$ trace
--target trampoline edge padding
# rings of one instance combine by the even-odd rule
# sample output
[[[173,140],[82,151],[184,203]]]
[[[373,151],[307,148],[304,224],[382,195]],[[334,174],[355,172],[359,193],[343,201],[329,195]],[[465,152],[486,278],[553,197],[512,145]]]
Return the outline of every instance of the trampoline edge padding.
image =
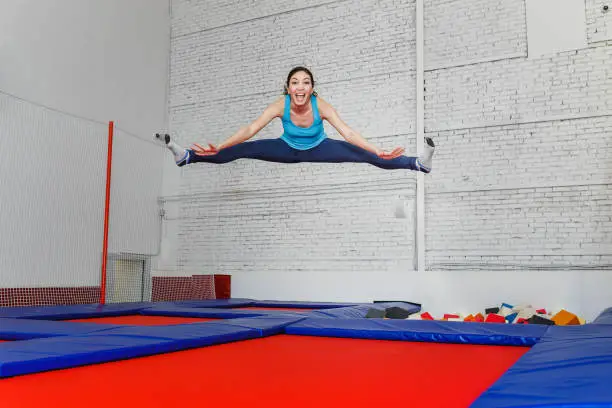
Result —
[[[469,344],[517,346],[534,346],[547,331],[548,326],[536,325],[507,325],[486,323],[407,320],[373,319],[335,319],[308,317],[299,322],[288,325],[285,329],[286,334],[319,336],[370,339]]]
[[[73,335],[78,335],[104,331],[109,329],[121,327],[117,325],[107,324],[83,323],[53,321],[10,318],[0,318],[0,339],[5,340],[29,340],[39,338]]]
[[[330,309],[347,307],[351,307],[360,305],[360,303],[346,303],[324,302],[295,301],[266,300],[259,301],[255,301],[253,306],[260,307],[276,307],[293,308],[316,309]]]
[[[153,305],[152,303],[144,302],[141,303],[107,304],[108,305],[95,304],[73,305],[45,306],[34,306],[18,307],[0,308],[0,318],[11,318],[41,320],[63,320],[94,317],[119,316],[129,314],[134,314]]]
[[[0,344],[0,378],[86,365],[139,357],[262,337],[282,332],[285,326],[298,320],[294,317],[287,317],[268,317],[236,320],[230,324],[222,322],[212,322],[165,326],[129,326],[109,328],[101,332],[53,337]]]
[[[249,310],[236,310],[221,308],[189,308],[177,306],[165,305],[167,306],[157,306],[141,310],[139,314],[143,315],[160,316],[169,316],[194,317],[224,319],[247,318],[274,316],[304,316],[296,312],[287,311]]]
[[[585,407],[612,407],[612,387],[610,387],[610,373],[612,373],[612,325],[587,325],[568,327],[551,327],[539,342],[526,353],[472,404],[472,408],[505,407],[531,407],[535,406],[558,407],[580,406]]]

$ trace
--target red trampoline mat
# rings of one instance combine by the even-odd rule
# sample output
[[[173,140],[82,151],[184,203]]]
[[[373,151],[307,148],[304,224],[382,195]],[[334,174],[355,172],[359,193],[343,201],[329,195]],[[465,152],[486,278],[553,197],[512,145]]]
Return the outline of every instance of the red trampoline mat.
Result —
[[[279,335],[270,337],[141,358],[4,379],[0,379],[0,394],[4,403],[11,407],[121,407],[126,406],[171,407],[231,406],[266,407],[284,406],[299,407],[362,407],[395,406],[434,407],[467,407],[527,351],[527,347],[460,345]]]

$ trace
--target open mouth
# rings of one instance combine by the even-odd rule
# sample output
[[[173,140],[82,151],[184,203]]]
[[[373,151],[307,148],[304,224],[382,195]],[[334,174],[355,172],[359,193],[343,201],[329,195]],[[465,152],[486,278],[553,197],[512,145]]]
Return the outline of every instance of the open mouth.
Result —
[[[304,102],[306,98],[306,95],[304,94],[295,94],[295,98],[297,102]]]

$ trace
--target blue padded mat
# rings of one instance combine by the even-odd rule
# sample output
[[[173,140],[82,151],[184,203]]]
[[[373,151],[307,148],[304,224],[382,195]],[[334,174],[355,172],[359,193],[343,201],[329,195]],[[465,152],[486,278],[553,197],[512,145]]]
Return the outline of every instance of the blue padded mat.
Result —
[[[276,317],[260,317],[232,319],[210,322],[192,323],[164,326],[124,326],[106,330],[101,334],[108,335],[127,335],[140,337],[177,338],[185,339],[200,336],[203,331],[204,333],[217,328],[228,328],[233,327],[237,328],[255,330],[259,336],[263,336],[281,333],[286,326],[304,319],[300,317],[284,316]]]
[[[56,337],[0,344],[0,378],[69,367],[131,358],[235,341],[261,337],[261,330],[214,323],[198,323],[172,326],[121,327],[108,330],[101,334]]]
[[[288,334],[352,338],[450,343],[469,344],[527,346],[534,345],[545,333],[549,326],[537,325],[521,325],[463,322],[456,322],[417,320],[352,319],[333,319],[309,317],[284,329]]]
[[[67,322],[21,319],[0,318],[0,339],[5,340],[25,340],[37,338],[84,334],[98,332],[118,327],[117,325],[103,324]]]
[[[365,318],[365,317],[370,309],[384,310],[390,307],[400,307],[406,309],[412,314],[419,312],[422,306],[404,302],[390,302],[388,303],[364,304],[348,307],[337,308],[324,310],[319,310],[311,312],[308,316],[326,318]]]
[[[260,301],[255,301],[254,306],[263,307],[278,307],[295,308],[318,309],[327,309],[345,307],[350,307],[359,305],[359,303],[349,303],[317,302],[295,301],[285,301],[265,300]]]
[[[170,316],[198,317],[205,318],[230,319],[237,318],[259,317],[264,316],[304,316],[303,312],[278,311],[258,310],[236,310],[220,308],[187,308],[168,305],[170,306],[158,306],[141,310],[139,313],[142,315]]]
[[[472,404],[473,408],[536,407],[612,407],[612,326],[594,325],[584,325],[571,327],[552,327],[537,345],[524,355],[495,383]]]
[[[21,318],[45,320],[62,320],[91,317],[114,316],[130,314],[135,313],[148,307],[151,307],[152,303],[145,302],[141,303],[107,304],[105,305],[96,304],[74,305],[44,306],[0,308],[0,317],[9,318]]]
[[[266,316],[264,317],[242,318],[224,320],[222,324],[239,327],[254,329],[260,331],[260,335],[267,336],[275,334],[284,333],[285,327],[291,324],[296,323],[306,318],[305,317],[281,316]],[[217,325],[217,322],[213,323]]]
[[[232,299],[221,299],[199,300],[172,301],[164,302],[154,302],[153,306],[161,305],[166,306],[172,306],[192,308],[226,308],[246,306],[250,306],[254,305],[255,301],[250,299],[234,298]]]
[[[612,325],[612,307],[610,307],[601,312],[599,316],[591,323],[595,324],[599,324]]]

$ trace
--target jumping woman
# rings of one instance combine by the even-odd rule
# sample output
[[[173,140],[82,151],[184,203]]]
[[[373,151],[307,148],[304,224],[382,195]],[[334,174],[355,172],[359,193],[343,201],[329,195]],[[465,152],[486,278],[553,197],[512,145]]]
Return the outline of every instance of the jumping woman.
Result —
[[[185,149],[174,142],[169,135],[156,134],[156,138],[164,143],[172,152],[178,166],[202,162],[221,164],[244,158],[283,163],[316,162],[336,163],[347,162],[367,163],[385,169],[406,169],[428,173],[432,170],[432,159],[435,147],[432,138],[425,138],[424,153],[418,157],[403,156],[404,148],[398,147],[390,151],[385,151],[371,144],[342,121],[335,109],[318,95],[314,89],[315,82],[311,71],[304,67],[294,67],[288,75],[285,84],[284,95],[268,106],[256,120],[247,126],[241,128],[225,141],[217,146],[210,144],[204,147],[196,143],[189,149]],[[284,132],[280,138],[248,141],[266,126],[275,118],[281,118]],[[331,124],[346,141],[328,138],[323,128],[323,119]]]

